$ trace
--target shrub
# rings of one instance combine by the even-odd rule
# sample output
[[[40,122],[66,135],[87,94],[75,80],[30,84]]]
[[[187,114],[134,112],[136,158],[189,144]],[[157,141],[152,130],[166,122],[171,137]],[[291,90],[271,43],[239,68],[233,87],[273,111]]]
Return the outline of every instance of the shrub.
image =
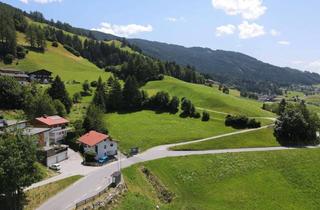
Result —
[[[68,45],[64,45],[64,48],[70,52],[71,53],[78,57],[80,56],[80,53],[76,50],[70,46]]]
[[[24,52],[17,52],[17,58],[20,59],[24,59],[26,55],[27,54],[23,51]]]
[[[73,103],[80,103],[82,99],[81,93],[79,92],[78,92],[74,94],[73,97]]]
[[[97,87],[97,81],[93,81],[90,83],[91,87]]]
[[[256,119],[250,119],[249,121],[249,118],[245,116],[240,115],[236,116],[234,116],[228,115],[225,120],[225,125],[229,127],[232,127],[238,129],[252,128],[256,128],[261,127],[261,123],[255,120]]]
[[[195,112],[193,115],[194,118],[199,119],[201,116],[202,115],[198,112]]]
[[[16,49],[17,53],[17,57],[20,59],[21,59],[25,58],[26,54],[26,52],[25,48],[19,45],[18,45]]]
[[[14,60],[14,56],[12,54],[9,54],[5,55],[4,59],[4,63],[7,64],[12,64],[13,60]]]
[[[158,76],[158,80],[163,80],[164,79],[164,75],[163,74],[159,74]]]
[[[59,45],[57,41],[53,41],[55,42],[52,42],[52,46],[54,47],[58,47]]]
[[[248,122],[247,127],[250,128],[257,128],[261,127],[261,122],[259,122],[254,119],[250,119]]]
[[[85,161],[88,162],[96,162],[95,158],[96,156],[96,152],[90,150],[84,153]]]
[[[204,111],[202,115],[202,121],[204,121],[205,122],[210,120],[210,114],[208,112]]]

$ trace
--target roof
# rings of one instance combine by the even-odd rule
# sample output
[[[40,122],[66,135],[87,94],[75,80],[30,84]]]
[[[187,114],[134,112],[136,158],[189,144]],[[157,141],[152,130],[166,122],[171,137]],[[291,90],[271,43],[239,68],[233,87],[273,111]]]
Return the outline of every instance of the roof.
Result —
[[[27,128],[23,130],[23,134],[26,135],[32,136],[38,134],[43,133],[50,130],[50,128],[34,128],[28,127],[30,128]]]
[[[90,131],[90,132],[84,135],[79,138],[79,142],[80,142],[87,145],[92,146],[93,146],[109,138],[109,136],[95,131]]]
[[[0,69],[0,75],[3,76],[7,76],[19,78],[29,78],[29,76],[22,71],[18,70],[8,69]]]
[[[40,69],[42,70],[38,70],[27,74],[30,75],[43,74],[50,75],[53,73],[45,69]]]
[[[42,116],[44,117],[36,118],[37,122],[38,121],[49,126],[52,126],[56,125],[69,123],[69,121],[68,120],[63,118],[59,116]]]
[[[8,127],[17,125],[25,123],[27,123],[27,121],[23,120],[20,121],[16,120],[2,120],[4,119],[0,120],[0,128],[4,127]]]

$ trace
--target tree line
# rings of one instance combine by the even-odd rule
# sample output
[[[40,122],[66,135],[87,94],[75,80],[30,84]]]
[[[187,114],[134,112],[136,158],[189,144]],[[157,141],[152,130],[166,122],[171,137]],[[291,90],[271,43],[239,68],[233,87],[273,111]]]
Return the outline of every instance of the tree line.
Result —
[[[39,117],[45,114],[48,115],[53,115],[57,114],[61,116],[65,116],[69,113],[72,106],[72,101],[66,89],[64,84],[61,80],[59,76],[57,76],[51,85],[48,90],[44,91],[39,90],[34,83],[30,86],[23,86],[18,83],[14,78],[5,76],[0,78],[0,109],[22,109],[25,113],[29,119]]]

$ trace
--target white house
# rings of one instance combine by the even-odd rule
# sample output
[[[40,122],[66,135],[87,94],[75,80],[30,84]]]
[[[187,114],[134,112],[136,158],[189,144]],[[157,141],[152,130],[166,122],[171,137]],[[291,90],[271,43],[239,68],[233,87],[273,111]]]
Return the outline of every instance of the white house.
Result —
[[[110,139],[109,136],[95,131],[90,131],[90,132],[84,135],[79,138],[79,142],[83,145],[84,151],[85,152],[89,151],[93,151],[97,154],[95,159],[98,160],[105,157],[109,156],[113,156],[117,155],[117,142]]]

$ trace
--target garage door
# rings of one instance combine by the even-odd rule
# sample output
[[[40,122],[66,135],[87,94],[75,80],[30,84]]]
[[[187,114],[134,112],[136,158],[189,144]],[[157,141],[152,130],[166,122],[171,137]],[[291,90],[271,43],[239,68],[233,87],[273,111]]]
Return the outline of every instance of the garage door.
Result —
[[[67,151],[60,153],[53,156],[47,158],[47,166],[51,166],[53,164],[58,163],[62,161],[67,159]]]
[[[66,159],[67,159],[67,151],[64,152],[59,154],[57,154],[57,162],[60,162]]]

